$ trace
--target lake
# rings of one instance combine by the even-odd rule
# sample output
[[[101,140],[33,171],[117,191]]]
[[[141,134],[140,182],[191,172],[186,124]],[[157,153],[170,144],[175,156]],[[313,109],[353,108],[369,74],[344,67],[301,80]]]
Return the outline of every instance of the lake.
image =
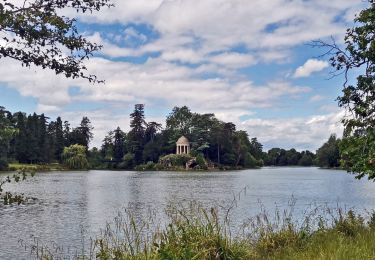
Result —
[[[81,231],[85,230],[87,236],[95,235],[124,208],[130,208],[138,216],[142,216],[153,210],[162,218],[164,208],[169,204],[196,200],[207,206],[221,205],[226,206],[230,205],[236,196],[237,204],[233,216],[238,223],[260,212],[261,204],[271,212],[277,207],[288,208],[291,201],[295,201],[294,210],[297,215],[301,213],[312,204],[333,207],[354,208],[359,211],[375,209],[375,184],[371,181],[357,179],[343,171],[312,168],[261,168],[263,169],[225,172],[144,172],[118,171],[58,172],[40,173],[24,182],[10,188],[15,191],[23,191],[25,195],[38,198],[36,202],[30,205],[5,207],[0,205],[0,259],[29,259],[30,255],[20,245],[19,238],[30,244],[35,238],[48,244],[52,241],[63,246],[70,251],[74,251],[74,245],[81,245]]]

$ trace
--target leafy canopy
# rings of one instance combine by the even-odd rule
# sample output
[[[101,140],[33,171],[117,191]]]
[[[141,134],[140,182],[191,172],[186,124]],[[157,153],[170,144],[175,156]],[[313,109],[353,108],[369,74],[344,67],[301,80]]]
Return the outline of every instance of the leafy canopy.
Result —
[[[356,173],[358,178],[363,178],[366,174],[370,180],[375,178],[375,154],[374,150],[375,144],[375,0],[368,0],[369,6],[358,14],[355,19],[355,26],[347,30],[345,38],[345,48],[342,49],[334,43],[328,44],[320,42],[322,46],[331,47],[327,54],[331,54],[331,64],[339,73],[343,73],[346,79],[344,85],[342,96],[338,97],[339,106],[346,109],[347,114],[343,121],[345,128],[344,137],[340,146],[342,157],[342,165],[346,167],[350,172]],[[348,81],[348,74],[353,71],[360,74],[356,79],[356,83],[351,85]]]
[[[101,46],[91,42],[78,33],[76,25],[76,19],[61,15],[62,11],[68,9],[72,9],[79,13],[82,13],[98,11],[102,8],[112,6],[109,0],[29,0],[19,1],[15,5],[15,1],[5,0],[0,0],[0,33],[1,37],[0,46],[0,59],[7,57],[21,62],[23,66],[29,66],[33,64],[44,69],[48,68],[52,70],[57,74],[63,74],[69,78],[84,78],[92,82],[98,81],[95,75],[86,75],[84,61],[92,56],[94,52],[100,50]]]

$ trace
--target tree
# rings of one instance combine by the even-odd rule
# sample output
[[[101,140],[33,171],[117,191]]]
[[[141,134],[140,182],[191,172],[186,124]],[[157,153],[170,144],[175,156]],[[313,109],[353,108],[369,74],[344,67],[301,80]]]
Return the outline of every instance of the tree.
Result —
[[[348,171],[357,174],[357,178],[363,178],[366,174],[370,180],[375,178],[375,105],[375,39],[374,35],[375,27],[375,21],[374,17],[375,9],[375,0],[368,0],[369,6],[358,14],[354,20],[355,24],[354,28],[349,28],[345,36],[345,47],[341,48],[334,43],[328,44],[321,41],[317,42],[317,46],[330,47],[327,53],[331,56],[330,61],[332,66],[337,72],[345,74],[345,81],[343,87],[343,94],[338,99],[339,106],[345,108],[347,112],[347,116],[343,120],[345,128],[342,144],[341,142],[342,164]],[[348,79],[349,73],[353,71],[354,73],[362,72],[356,79],[356,84],[351,84]]]
[[[340,163],[339,164],[340,159],[339,144],[340,140],[336,138],[336,136],[335,135],[331,135],[326,143],[322,144],[324,145],[318,149],[316,153],[316,158],[318,166],[322,167],[329,168],[339,167]]]
[[[255,159],[260,160],[262,158],[263,150],[263,145],[259,142],[258,142],[257,138],[252,138],[251,140],[250,153],[252,154]]]
[[[72,9],[82,13],[98,11],[105,6],[111,6],[110,0],[94,0],[90,1],[82,0],[29,0],[14,2],[15,1],[0,0],[0,31],[4,34],[0,48],[0,58],[10,58],[19,61],[24,66],[36,65],[44,69],[48,68],[52,70],[57,74],[63,74],[69,78],[84,78],[92,82],[98,81],[95,75],[86,75],[84,61],[92,56],[94,52],[100,50],[101,46],[91,42],[78,33],[76,25],[76,19],[61,14],[65,9]]]
[[[171,138],[170,142],[176,142],[176,141],[179,137],[183,135],[187,137],[189,137],[190,133],[190,130],[192,122],[193,114],[187,106],[182,106],[184,107],[174,107],[172,111],[168,116],[166,120],[166,129],[171,131]]]
[[[61,162],[61,157],[65,146],[64,143],[64,135],[63,126],[62,122],[61,117],[57,117],[55,125],[55,149],[54,153],[55,159]]]
[[[7,165],[7,155],[9,147],[9,143],[11,139],[15,132],[15,130],[11,125],[7,117],[8,111],[6,111],[4,107],[0,107],[0,170],[6,169]]]
[[[38,118],[37,128],[38,152],[38,157],[37,161],[45,163],[48,162],[49,155],[47,154],[51,151],[48,149],[47,130],[47,118],[43,115],[45,114],[41,114]]]
[[[144,105],[142,104],[136,104],[134,110],[134,112],[130,114],[131,120],[130,125],[131,129],[128,135],[130,152],[134,154],[134,159],[137,165],[138,164],[142,162],[142,152],[144,144],[145,129],[146,121],[145,123],[144,109]]]
[[[88,161],[86,155],[86,147],[81,145],[75,144],[68,147],[65,147],[62,156],[64,164],[70,169],[87,169],[89,166]]]
[[[69,140],[70,144],[79,144],[88,148],[90,142],[93,137],[93,133],[92,132],[93,128],[90,121],[88,117],[83,117],[82,119],[79,127],[73,129],[73,130],[69,135]]]
[[[303,151],[301,154],[302,156],[300,160],[298,161],[298,165],[303,166],[310,166],[314,165],[314,154],[309,151]]]
[[[20,162],[24,162],[22,163],[28,162],[28,152],[27,154],[28,146],[28,139],[26,127],[26,115],[20,112],[18,113],[17,114],[17,120],[16,127],[18,130],[18,132],[16,136],[15,147],[16,145],[16,159]]]
[[[114,137],[114,133],[113,131],[109,131],[107,135],[105,137],[102,142],[101,151],[102,157],[107,160],[112,160],[114,155],[113,154],[113,148],[114,146],[113,141]]]
[[[119,128],[121,127],[117,127],[117,128],[114,132],[113,152],[114,158],[117,162],[118,162],[122,160],[125,153],[124,147],[125,143],[125,133]]]

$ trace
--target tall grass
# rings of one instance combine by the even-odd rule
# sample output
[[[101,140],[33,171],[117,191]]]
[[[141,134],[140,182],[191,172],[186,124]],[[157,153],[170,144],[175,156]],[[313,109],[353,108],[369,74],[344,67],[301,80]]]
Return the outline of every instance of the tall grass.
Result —
[[[136,219],[130,211],[125,211],[117,216],[112,224],[108,224],[98,237],[92,240],[90,251],[73,255],[70,259],[206,259],[375,259],[375,213],[369,213],[365,217],[355,214],[353,210],[345,211],[340,209],[316,208],[307,212],[302,220],[294,219],[292,210],[276,211],[271,215],[264,210],[258,215],[246,221],[235,235],[232,231],[230,219],[226,213],[221,218],[219,212],[216,208],[206,208],[194,202],[187,205],[169,206],[166,210],[167,224],[157,223],[153,215],[146,219]],[[39,259],[65,259],[66,255],[53,253],[45,248],[37,245],[35,255]]]

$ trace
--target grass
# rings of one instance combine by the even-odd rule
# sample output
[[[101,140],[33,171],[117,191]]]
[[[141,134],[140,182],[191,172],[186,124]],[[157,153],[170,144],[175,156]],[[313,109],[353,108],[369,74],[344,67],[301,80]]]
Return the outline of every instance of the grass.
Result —
[[[241,233],[235,235],[231,232],[229,216],[225,215],[220,218],[217,209],[206,209],[196,203],[192,203],[187,207],[167,207],[168,225],[157,224],[152,216],[143,220],[137,219],[128,211],[118,215],[112,224],[108,224],[99,237],[92,240],[90,251],[83,254],[67,257],[71,259],[114,259],[119,260],[132,259],[136,260],[161,259],[280,259],[375,259],[375,213],[369,214],[367,220],[351,211],[344,212],[340,210],[316,210],[306,215],[301,224],[293,220],[291,213],[286,211],[282,212],[277,211],[271,221],[269,215],[264,212],[248,220],[241,228]],[[62,252],[53,254],[47,249],[39,246],[34,253],[38,259],[66,259]]]
[[[59,170],[63,170],[65,169],[63,165],[57,163],[45,164],[31,164],[13,163],[9,163],[8,170],[11,171],[17,171],[21,170],[32,171],[48,171]]]

